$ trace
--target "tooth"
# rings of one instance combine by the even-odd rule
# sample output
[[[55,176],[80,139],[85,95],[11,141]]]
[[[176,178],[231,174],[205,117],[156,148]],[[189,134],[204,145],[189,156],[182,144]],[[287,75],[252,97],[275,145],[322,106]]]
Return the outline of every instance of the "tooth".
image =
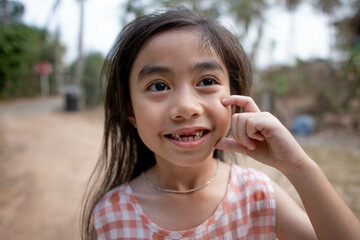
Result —
[[[203,136],[204,132],[205,131],[201,131],[197,132],[193,135],[187,135],[189,136],[177,134],[172,134],[171,137],[176,140],[183,141],[192,141],[197,140]]]

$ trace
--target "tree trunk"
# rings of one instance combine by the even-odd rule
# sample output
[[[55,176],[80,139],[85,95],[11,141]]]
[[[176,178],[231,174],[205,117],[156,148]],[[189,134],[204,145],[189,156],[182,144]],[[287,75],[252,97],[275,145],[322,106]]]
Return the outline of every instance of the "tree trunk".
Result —
[[[83,37],[84,17],[84,0],[79,0],[80,6],[80,19],[78,41],[78,56],[76,64],[75,81],[75,85],[77,85],[79,87],[81,84],[83,69]]]
[[[250,53],[249,59],[252,65],[255,66],[255,59],[257,55],[260,44],[262,38],[264,26],[264,19],[261,15],[259,18],[259,22],[257,32],[257,37],[254,43],[253,44],[252,49]]]
[[[83,48],[83,39],[84,19],[84,0],[78,0],[80,5],[80,21],[79,28],[78,49],[78,56],[75,68],[75,77],[74,82],[76,89],[78,92],[78,97],[79,103],[82,107],[84,100],[83,102],[83,98],[82,83],[81,85],[82,80],[84,63]]]
[[[5,27],[7,26],[9,22],[8,9],[8,0],[2,0],[3,15],[2,18],[2,26]]]

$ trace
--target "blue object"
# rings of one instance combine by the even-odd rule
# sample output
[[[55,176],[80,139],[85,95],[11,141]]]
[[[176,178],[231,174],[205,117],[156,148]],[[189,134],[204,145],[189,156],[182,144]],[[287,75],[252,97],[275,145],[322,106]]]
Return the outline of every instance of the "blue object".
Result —
[[[309,115],[300,115],[295,117],[291,125],[291,131],[294,133],[302,134],[304,135],[308,135],[314,131],[315,127],[315,120],[313,116]]]

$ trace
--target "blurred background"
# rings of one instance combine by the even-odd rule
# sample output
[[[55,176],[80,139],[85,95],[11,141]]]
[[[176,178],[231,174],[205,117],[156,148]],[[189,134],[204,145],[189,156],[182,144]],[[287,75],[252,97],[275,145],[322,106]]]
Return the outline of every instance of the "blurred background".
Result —
[[[84,188],[95,164],[101,147],[103,117],[102,106],[102,91],[99,82],[101,68],[107,53],[123,26],[137,17],[168,5],[183,5],[196,10],[202,10],[210,17],[216,18],[238,36],[252,64],[254,81],[251,94],[262,110],[272,112],[290,129],[307,152],[321,167],[336,189],[359,219],[360,216],[360,0],[198,0],[194,1],[160,0],[0,0],[0,231],[2,239],[79,239],[79,208]],[[299,198],[289,182],[278,172],[239,155],[241,164],[260,169],[285,188],[301,206]]]

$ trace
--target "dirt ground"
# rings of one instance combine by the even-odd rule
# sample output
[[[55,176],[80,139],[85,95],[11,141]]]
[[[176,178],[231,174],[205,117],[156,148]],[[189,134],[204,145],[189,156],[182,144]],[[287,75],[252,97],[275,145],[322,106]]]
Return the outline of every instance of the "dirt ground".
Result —
[[[100,147],[102,136],[102,111],[98,109],[71,113],[63,111],[63,97],[54,97],[47,99],[37,99],[0,103],[0,227],[1,239],[15,240],[20,239],[36,240],[34,239],[79,239],[79,223],[78,218],[81,199],[84,187],[96,162]],[[358,134],[338,133],[331,132],[298,139],[313,158],[318,162],[338,191],[360,219],[360,138]],[[257,168],[265,172],[275,181],[281,185],[299,202],[299,198],[294,190],[285,177],[275,170],[268,168],[249,159],[241,159],[240,164]]]

